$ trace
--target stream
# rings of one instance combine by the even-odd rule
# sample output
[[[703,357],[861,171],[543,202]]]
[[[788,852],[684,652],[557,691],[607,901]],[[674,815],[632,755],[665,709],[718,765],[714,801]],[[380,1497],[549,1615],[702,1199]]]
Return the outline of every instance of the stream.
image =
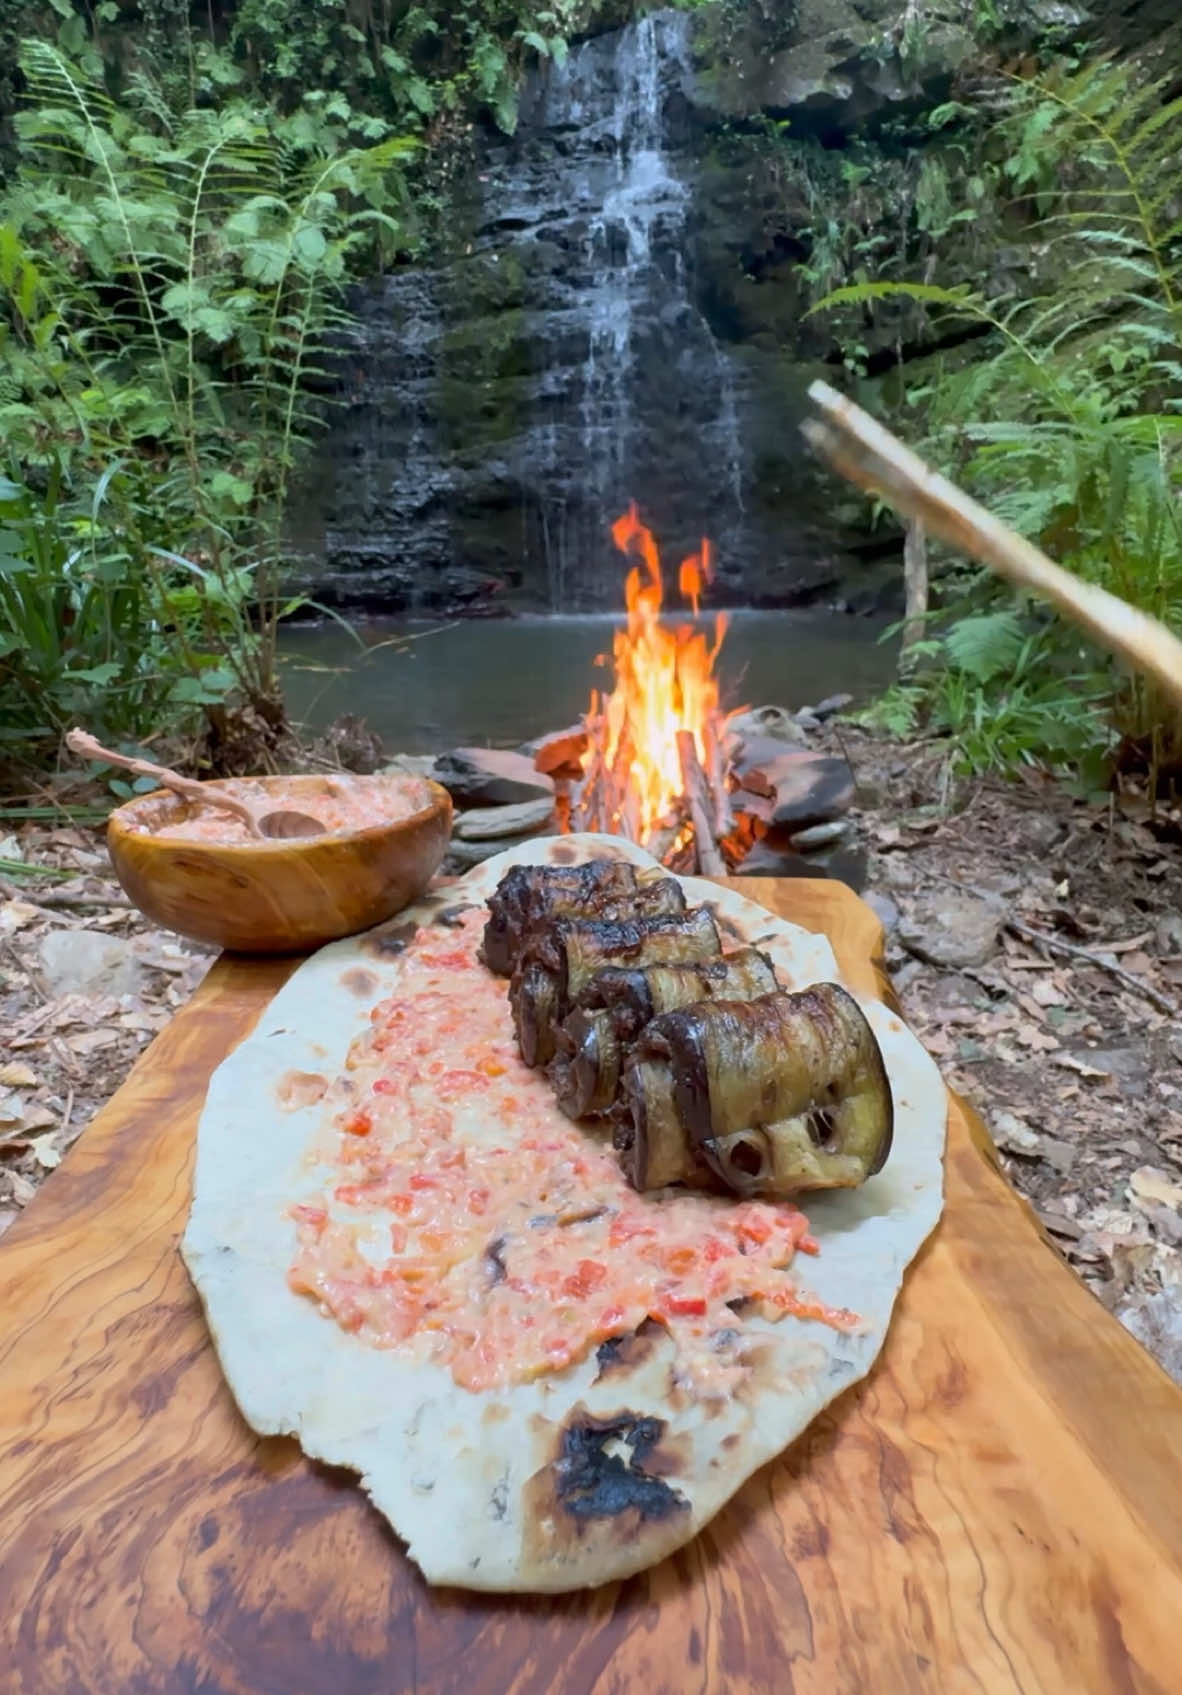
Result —
[[[293,718],[314,734],[345,713],[362,716],[381,737],[389,752],[429,753],[465,744],[512,746],[575,722],[587,706],[592,687],[610,686],[611,671],[595,665],[596,656],[610,651],[612,634],[623,618],[587,615],[435,623],[375,620],[355,625],[352,632],[334,623],[288,627],[282,640],[283,683]],[[825,611],[738,611],[730,614],[730,625],[717,664],[724,708],[772,703],[797,708],[838,692],[849,692],[860,705],[882,690],[894,674],[895,644],[878,640],[888,621]]]

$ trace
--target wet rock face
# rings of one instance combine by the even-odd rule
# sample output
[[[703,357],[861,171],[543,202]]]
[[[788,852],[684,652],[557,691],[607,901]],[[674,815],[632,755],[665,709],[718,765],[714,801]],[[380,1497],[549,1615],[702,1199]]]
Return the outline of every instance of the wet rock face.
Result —
[[[361,293],[360,328],[344,362],[343,401],[306,507],[317,515],[299,539],[324,558],[314,588],[323,599],[388,608],[516,606],[590,611],[619,605],[624,564],[609,544],[609,524],[634,497],[673,565],[708,534],[718,546],[717,599],[758,604],[799,603],[833,588],[840,573],[831,538],[804,520],[785,524],[760,506],[760,437],[787,429],[781,369],[745,366],[711,322],[693,268],[694,175],[710,110],[701,106],[686,14],[662,11],[576,46],[564,68],[550,66],[526,87],[516,137],[488,140],[457,224],[456,250],[446,263],[396,274]],[[817,478],[799,447],[800,480]]]

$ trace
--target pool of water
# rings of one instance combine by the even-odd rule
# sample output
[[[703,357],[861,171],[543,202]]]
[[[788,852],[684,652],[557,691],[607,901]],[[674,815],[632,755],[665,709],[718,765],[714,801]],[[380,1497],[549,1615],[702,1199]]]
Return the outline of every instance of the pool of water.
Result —
[[[363,717],[392,751],[432,752],[456,745],[512,746],[575,721],[588,704],[591,688],[610,684],[611,671],[596,664],[597,656],[609,652],[618,618],[559,616],[461,622],[449,625],[374,620],[355,626],[352,634],[334,623],[287,628],[281,646],[284,685],[293,718],[314,732],[347,712]],[[882,690],[894,672],[895,644],[879,642],[885,621],[827,612],[734,612],[717,665],[724,707],[773,703],[795,708],[838,692],[850,692],[860,704]]]

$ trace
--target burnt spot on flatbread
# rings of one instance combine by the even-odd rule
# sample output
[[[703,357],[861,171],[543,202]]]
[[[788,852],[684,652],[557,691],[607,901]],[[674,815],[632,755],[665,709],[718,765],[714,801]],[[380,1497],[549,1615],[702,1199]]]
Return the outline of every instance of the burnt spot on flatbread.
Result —
[[[405,920],[400,923],[388,926],[374,932],[366,938],[362,945],[366,947],[380,958],[398,957],[413,940],[419,925],[413,920]]]
[[[450,929],[458,928],[463,922],[465,916],[474,909],[474,903],[454,903],[444,907],[432,916],[431,922]]]
[[[659,1450],[666,1426],[663,1419],[625,1411],[608,1418],[595,1418],[576,1408],[561,1434],[558,1456],[550,1468],[556,1505],[578,1521],[636,1515],[642,1523],[688,1511],[689,1502],[665,1480],[665,1457]]]
[[[368,1001],[373,999],[379,986],[378,980],[375,974],[365,967],[356,966],[344,971],[340,982],[346,990],[360,999]]]
[[[635,1330],[606,1340],[596,1349],[596,1357],[599,1367],[595,1382],[601,1382],[616,1372],[636,1370],[651,1357],[658,1342],[665,1334],[664,1327],[646,1318]]]
[[[547,856],[549,862],[560,865],[571,865],[575,863],[578,856],[576,848],[570,843],[560,843],[549,849]]]

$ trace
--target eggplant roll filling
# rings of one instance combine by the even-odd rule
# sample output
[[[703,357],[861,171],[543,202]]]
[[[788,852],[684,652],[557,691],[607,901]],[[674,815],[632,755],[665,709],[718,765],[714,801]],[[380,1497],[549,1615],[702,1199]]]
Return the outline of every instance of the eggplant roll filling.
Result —
[[[527,1066],[546,1065],[555,1054],[557,1028],[589,981],[607,967],[640,967],[662,964],[699,962],[720,956],[721,946],[717,926],[705,908],[690,912],[647,918],[595,919],[561,918],[549,922],[531,934],[528,948],[519,960],[511,982],[510,996],[519,1050]]]
[[[778,986],[773,966],[757,948],[744,948],[716,960],[635,968],[609,967],[597,973],[575,998],[572,1010],[555,1033],[556,1049],[548,1073],[563,1111],[573,1118],[606,1114],[616,1106],[626,1053],[644,1028],[657,1016],[707,999],[746,1001],[774,992]]]
[[[488,903],[490,916],[483,935],[482,954],[486,966],[498,975],[510,976],[533,930],[546,921],[560,917],[615,918],[668,915],[685,912],[685,895],[678,880],[658,872],[640,870],[628,862],[603,860],[572,867],[516,866],[506,873]]]
[[[799,993],[778,992],[748,1002],[710,1000],[662,1015],[645,1028],[625,1063],[623,1090],[630,1117],[615,1136],[625,1174],[636,1189],[646,1190],[677,1182],[722,1189],[744,1195],[790,1195],[807,1190],[857,1186],[881,1169],[892,1145],[893,1105],[889,1081],[875,1035],[854,999],[837,984],[819,984]]]

